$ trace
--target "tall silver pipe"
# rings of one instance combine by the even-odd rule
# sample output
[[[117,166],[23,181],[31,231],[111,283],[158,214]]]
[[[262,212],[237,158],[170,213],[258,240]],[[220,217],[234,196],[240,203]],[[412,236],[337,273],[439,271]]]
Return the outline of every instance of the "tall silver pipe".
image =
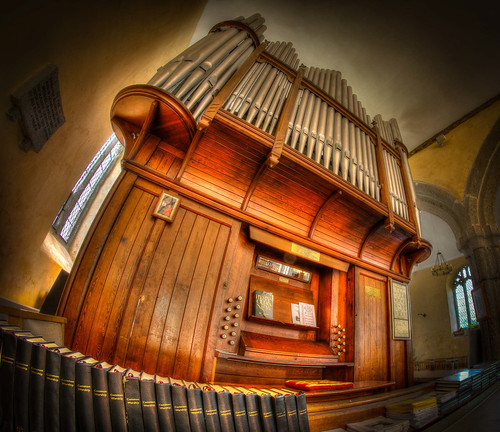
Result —
[[[205,45],[191,56],[184,59],[161,86],[163,89],[168,90],[173,89],[178,84],[189,74],[203,62],[206,58],[239,32],[239,29],[231,28],[223,32],[220,32],[220,37],[216,39],[214,38],[211,43]]]
[[[305,132],[307,135],[307,156],[311,158],[313,157],[313,154],[317,153],[316,147],[318,143],[318,128],[320,116],[320,111],[322,102],[321,98],[315,96],[315,102],[313,108],[312,117],[310,125],[310,130]],[[320,88],[323,88],[325,79],[326,72],[324,69],[320,69],[319,76],[315,84]]]
[[[194,106],[204,94],[208,90],[217,86],[217,84],[221,82],[224,84],[250,54],[253,50],[252,41],[248,40],[242,43],[228,55],[226,57],[211,73],[206,76],[202,83],[200,83],[186,104],[187,108],[191,110]],[[177,95],[177,97],[182,97],[182,95]],[[230,74],[226,73],[230,70]],[[218,86],[219,90],[222,86]]]
[[[257,95],[263,84],[266,80],[268,76],[272,69],[271,65],[265,62],[261,73],[250,90],[245,97],[242,104],[237,113],[238,118],[243,118],[248,111],[251,107]],[[286,42],[281,42],[277,51],[277,55],[281,54],[286,46]]]
[[[248,47],[231,65],[224,73],[224,74],[213,81],[208,77],[206,81],[207,85],[213,85],[211,91],[205,94],[205,95],[198,105],[193,113],[194,118],[198,120],[201,115],[221,89],[236,71],[251,54],[253,51],[253,47]],[[193,105],[197,102],[198,98],[193,94],[191,98]],[[200,87],[200,91],[202,91],[201,86]]]
[[[256,83],[255,92],[253,95],[250,94],[247,99],[249,104],[247,116],[246,120],[251,123],[257,115],[270,89],[274,86],[275,90],[277,86],[276,78],[279,72],[280,71],[269,64],[267,70],[261,82]],[[284,45],[277,53],[277,57],[286,59],[293,48],[290,42]]]
[[[394,138],[400,142],[401,143],[403,143],[399,127],[396,119],[393,118],[389,120],[389,121]]]
[[[293,130],[290,144],[292,148],[297,148],[298,140],[302,130],[302,126],[304,118],[305,111],[308,104],[308,99],[312,96],[310,91],[304,88],[300,102]],[[315,68],[309,68],[307,74],[307,78],[310,80],[315,72]]]
[[[198,52],[203,50],[206,47],[217,42],[230,27],[226,27],[219,30],[219,31],[210,33],[189,47],[177,56],[158,69],[155,75],[146,83],[153,86],[161,87],[174,71],[183,61],[187,61]]]
[[[259,67],[259,64],[255,63],[240,81],[235,88],[223,106],[225,110],[231,111],[235,101],[238,96],[244,87],[255,73],[256,73]]]
[[[334,134],[334,149],[335,153],[334,158],[334,163],[333,170],[335,174],[339,175],[340,170],[342,163],[340,162],[344,159],[342,144],[342,116],[340,112],[336,111],[335,113]],[[340,104],[342,101],[342,78],[341,73],[337,70],[335,80],[335,98]]]
[[[302,127],[300,131],[300,137],[298,149],[301,153],[304,153],[304,149],[308,138],[307,134],[309,129],[309,125],[311,121],[311,117],[314,105],[316,100],[316,96],[312,93],[310,93],[305,110],[304,117],[302,121]],[[313,73],[310,80],[315,84],[319,77],[319,68],[313,68]]]
[[[289,81],[286,75],[282,72],[278,72],[271,86],[260,107],[255,124],[256,126],[265,130],[271,121],[275,110],[278,105],[280,97],[284,88],[286,87]],[[297,60],[297,54],[292,47],[284,62],[288,64],[292,67]],[[262,125],[263,121],[265,125]]]
[[[332,157],[332,153],[334,150],[334,141],[333,136],[334,132],[335,112],[334,108],[328,105],[327,110],[326,127],[326,131],[324,153],[323,165],[329,170]],[[336,76],[335,71],[331,70],[329,72],[329,84],[328,89],[325,89],[330,96],[334,97],[335,92]],[[333,166],[331,171],[334,171]]]
[[[261,75],[265,68],[267,64],[265,63],[259,63],[252,74],[245,81],[245,78],[243,79],[244,83],[242,87],[237,86],[238,93],[235,98],[231,103],[230,106],[228,102],[228,111],[234,114],[238,113],[247,95],[253,87]],[[280,45],[276,42],[269,45],[266,49],[269,53],[274,54]]]
[[[274,111],[268,132],[273,133],[283,109],[284,104],[292,87],[292,82],[287,81],[287,82],[281,93],[276,109]],[[298,68],[300,62],[297,58],[294,65],[294,69]]]

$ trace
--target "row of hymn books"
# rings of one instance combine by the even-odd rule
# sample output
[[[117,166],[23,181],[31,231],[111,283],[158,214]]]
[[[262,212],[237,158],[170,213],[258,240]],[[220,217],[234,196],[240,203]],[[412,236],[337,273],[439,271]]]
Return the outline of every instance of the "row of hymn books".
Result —
[[[265,389],[204,384],[157,376],[109,364],[45,340],[17,327],[0,323],[0,348],[1,352],[0,375],[0,432],[42,431],[61,432],[83,431],[88,432],[113,431],[126,432],[159,431],[272,432],[288,431],[293,432],[309,431],[305,395],[288,389],[278,388]]]

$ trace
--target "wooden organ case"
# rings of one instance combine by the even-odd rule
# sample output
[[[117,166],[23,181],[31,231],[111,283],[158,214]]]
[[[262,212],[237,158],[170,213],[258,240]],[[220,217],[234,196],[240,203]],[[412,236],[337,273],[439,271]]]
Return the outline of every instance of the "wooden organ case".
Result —
[[[291,44],[263,42],[263,19],[259,15],[218,24],[207,36],[161,68],[148,84],[125,87],[116,97],[111,110],[111,123],[125,150],[120,177],[91,228],[69,278],[57,313],[67,318],[65,341],[69,347],[102,360],[150,373],[197,381],[281,385],[288,379],[321,379],[387,382],[397,389],[411,384],[411,339],[396,338],[391,289],[393,283],[407,284],[412,267],[429,256],[431,245],[420,237],[418,215],[405,149],[395,120],[371,119],[339,71],[302,67]],[[164,191],[180,204],[170,218],[158,217],[157,204]],[[270,315],[256,313],[256,295],[262,292],[272,296]],[[300,304],[313,305],[313,322],[301,322],[291,311]]]

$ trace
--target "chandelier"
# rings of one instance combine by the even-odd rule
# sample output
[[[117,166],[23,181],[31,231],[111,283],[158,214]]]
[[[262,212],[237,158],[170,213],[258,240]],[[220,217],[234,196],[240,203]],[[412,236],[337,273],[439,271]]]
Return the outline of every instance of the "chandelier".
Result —
[[[442,253],[438,251],[436,258],[436,260],[435,265],[431,267],[431,271],[433,276],[440,276],[449,274],[452,270],[453,269],[452,265],[446,262]]]

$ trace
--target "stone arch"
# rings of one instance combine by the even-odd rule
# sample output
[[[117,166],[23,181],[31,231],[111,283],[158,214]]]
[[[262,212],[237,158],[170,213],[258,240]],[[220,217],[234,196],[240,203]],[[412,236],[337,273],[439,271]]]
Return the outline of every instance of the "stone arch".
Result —
[[[495,215],[495,202],[500,183],[500,118],[488,134],[477,154],[467,179],[464,194],[464,220],[466,232],[462,242],[466,255],[470,264],[475,286],[480,287],[483,298],[488,310],[487,316],[481,323],[481,347],[484,360],[500,359],[500,232]]]
[[[469,173],[464,192],[464,205],[466,222],[468,226],[482,228],[483,234],[500,234],[496,221],[494,211],[496,195],[500,185],[500,118],[493,127],[480,148]]]
[[[458,248],[462,253],[462,240],[466,232],[464,217],[464,208],[462,203],[454,196],[443,188],[424,182],[415,182],[415,190],[418,209],[431,213],[443,219],[450,227],[456,239]]]

